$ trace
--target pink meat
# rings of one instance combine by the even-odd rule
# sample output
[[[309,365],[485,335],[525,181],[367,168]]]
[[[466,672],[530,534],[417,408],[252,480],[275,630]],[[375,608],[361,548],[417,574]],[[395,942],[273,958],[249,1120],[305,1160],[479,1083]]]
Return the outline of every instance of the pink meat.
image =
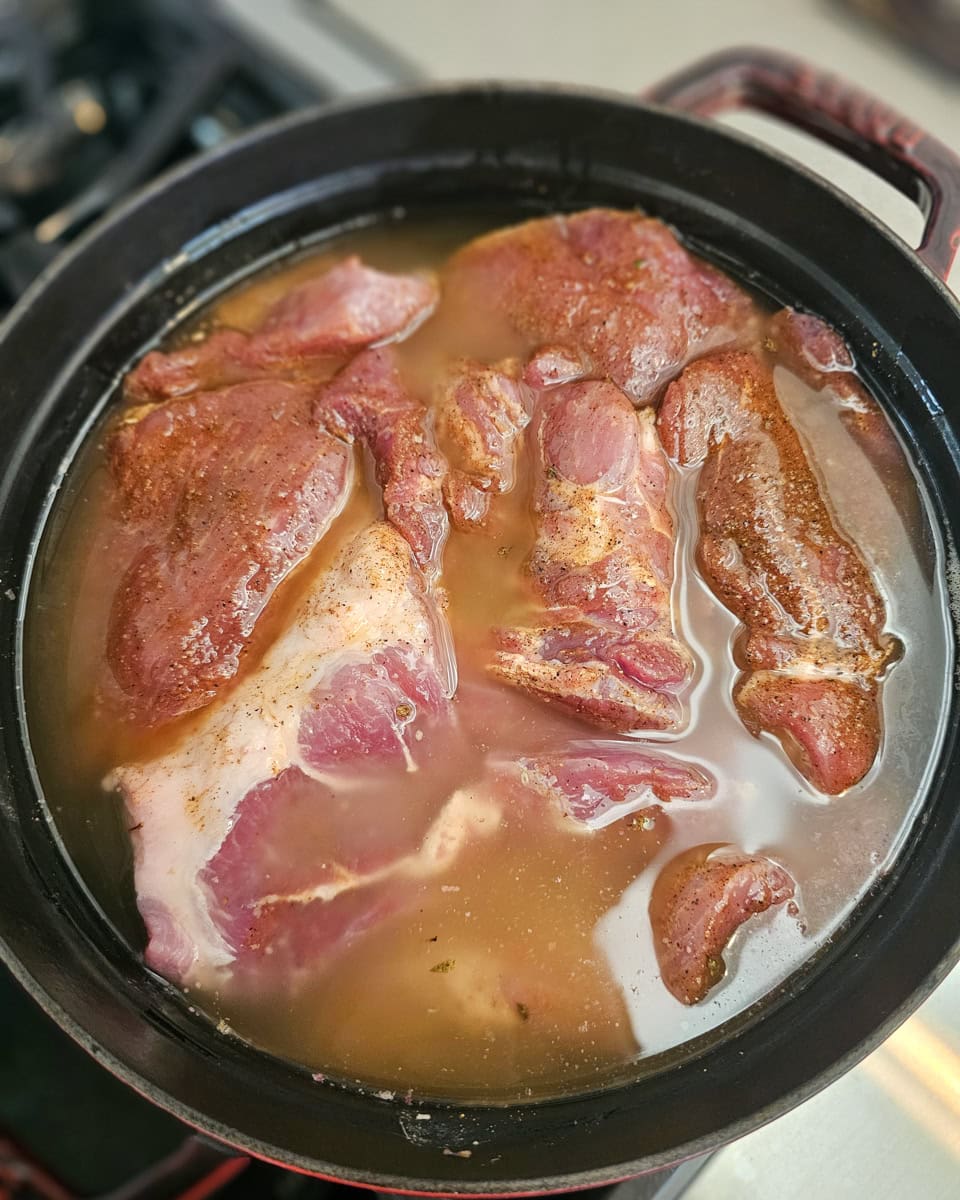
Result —
[[[815,390],[827,392],[839,406],[840,420],[874,467],[909,529],[918,530],[922,523],[921,504],[911,469],[901,444],[880,407],[855,373],[856,365],[852,352],[837,332],[817,317],[786,308],[775,314],[769,321],[766,343],[777,362],[781,362]]]
[[[394,352],[388,347],[363,352],[317,393],[314,406],[314,419],[334,435],[350,441],[358,439],[368,445],[376,465],[386,516],[406,537],[421,568],[432,581],[439,573],[440,557],[449,530],[441,491],[447,464],[436,449],[427,409],[411,395],[402,379]]]
[[[561,347],[543,346],[529,360],[523,372],[523,379],[530,387],[537,390],[576,380],[584,375],[584,367],[580,357]]]
[[[781,739],[798,768],[819,790],[829,795],[839,794],[864,777],[873,765],[881,738],[879,702],[875,685],[826,676],[784,675],[777,671],[758,671],[740,677],[734,687],[734,701],[744,723],[755,737],[768,730]]]
[[[593,829],[601,828],[617,820],[658,803],[674,800],[698,800],[712,797],[715,785],[713,778],[690,763],[624,743],[596,741],[566,746],[562,753],[543,753],[520,757],[499,767],[500,773],[520,781],[524,788],[548,800],[563,817]]]
[[[302,355],[348,353],[404,331],[415,321],[421,320],[436,304],[438,291],[434,277],[423,274],[396,275],[381,272],[365,266],[357,256],[351,256],[320,276],[296,286],[271,307],[255,336],[261,357],[283,360]]]
[[[248,361],[250,336],[235,329],[218,329],[199,340],[190,342],[173,351],[150,351],[124,379],[124,399],[135,404],[147,404],[179,398],[200,390],[224,387],[258,376],[283,373],[262,371]]]
[[[475,239],[451,259],[444,277],[444,290],[450,301],[475,317],[489,312],[503,317],[534,351],[546,345],[547,355],[538,355],[531,379],[536,385],[570,378],[571,362],[580,361],[579,375],[607,376],[639,404],[652,403],[658,389],[694,356],[743,338],[756,317],[750,300],[728,278],[687,253],[664,223],[633,213],[596,208],[573,216],[556,216],[535,220]]]
[[[389,805],[378,788],[334,790],[294,767],[249,792],[238,809],[236,822],[217,853],[200,873],[199,882],[219,930],[234,955],[233,970],[251,973],[267,968],[275,987],[278,974],[325,963],[371,928],[412,904],[423,881],[445,870],[467,841],[496,830],[499,815],[492,801],[457,793],[437,812],[428,805]]]
[[[306,763],[318,771],[332,770],[339,764],[353,762],[365,757],[375,757],[382,761],[402,759],[408,750],[404,734],[418,714],[441,711],[444,698],[444,682],[431,658],[411,658],[405,651],[390,645],[361,664],[351,663],[338,669],[302,715],[299,731],[299,749]]]
[[[664,984],[677,999],[688,1006],[698,1002],[724,976],[725,966],[722,953],[735,932],[751,917],[794,897],[795,883],[785,869],[765,857],[747,855],[731,846],[703,845],[679,855],[664,867],[655,883],[650,899],[650,914],[657,957]]]
[[[397,275],[380,272],[364,265],[357,256],[351,256],[320,274],[294,287],[271,306],[257,329],[251,335],[227,328],[173,352],[150,352],[127,378],[124,389],[128,398],[137,401],[164,399],[253,377],[295,374],[316,359],[335,359],[387,338],[399,335],[428,315],[437,302],[438,290],[433,276],[418,274]]]
[[[673,632],[671,596],[675,533],[668,505],[669,469],[657,439],[652,410],[637,411],[613,384],[593,381],[563,385],[541,396],[533,428],[537,540],[527,567],[532,591],[547,610],[538,625],[499,630],[492,670],[502,680],[564,707],[588,721],[620,731],[676,728],[682,714],[677,696],[691,675],[691,656]]]
[[[743,722],[755,736],[765,729],[779,737],[803,774],[821,791],[836,795],[861,779],[876,757],[880,741],[878,680],[899,651],[897,640],[884,632],[884,603],[858,551],[835,525],[799,438],[780,405],[770,371],[752,354],[729,354],[696,362],[669,388],[660,411],[659,426],[666,451],[682,465],[703,464],[697,487],[700,516],[699,564],[714,593],[746,626],[735,653],[745,672],[736,685],[735,700]]]
[[[773,356],[816,390],[828,389],[841,404],[841,419],[865,450],[883,477],[893,470],[903,471],[905,463],[902,449],[889,423],[856,374],[856,365],[852,352],[838,333],[819,318],[785,307],[769,320],[766,344]]]
[[[123,766],[106,782],[121,789],[131,819],[138,901],[149,935],[146,959],[154,969],[180,983],[212,981],[236,970],[256,971],[268,958],[271,971],[320,962],[415,894],[418,881],[446,868],[468,839],[496,828],[496,809],[491,799],[456,792],[448,801],[417,791],[417,799],[385,805],[377,774],[391,760],[414,768],[428,738],[443,737],[450,720],[448,700],[455,688],[455,668],[448,631],[401,536],[379,521],[350,542],[302,602],[288,628],[253,672],[172,749],[150,761]]]
[[[147,725],[157,724],[205,705],[235,673],[260,615],[280,582],[316,545],[342,507],[352,475],[351,453],[343,444],[315,428],[311,415],[311,392],[303,386],[278,380],[237,385],[136,414],[118,429],[110,441],[110,461],[125,525],[136,547],[132,561],[118,565],[120,577],[110,616],[106,654],[128,718]]]
[[[509,491],[515,486],[517,441],[530,419],[529,393],[516,379],[509,367],[489,367],[472,360],[462,360],[453,367],[441,385],[437,401],[438,431],[452,465],[444,483],[444,495],[454,523],[458,528],[468,529],[483,525],[487,516],[491,496]]]

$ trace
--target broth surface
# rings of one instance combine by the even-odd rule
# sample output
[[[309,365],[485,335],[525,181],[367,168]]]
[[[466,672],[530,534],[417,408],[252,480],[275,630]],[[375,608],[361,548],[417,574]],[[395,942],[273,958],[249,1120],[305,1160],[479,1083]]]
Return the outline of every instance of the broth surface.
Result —
[[[889,628],[906,649],[883,685],[884,742],[879,760],[863,783],[831,801],[811,790],[770,736],[750,737],[732,705],[734,619],[713,596],[695,571],[695,471],[675,471],[673,503],[679,527],[675,624],[698,660],[685,730],[639,739],[708,768],[718,780],[716,799],[659,806],[581,835],[547,825],[519,806],[509,807],[496,833],[470,845],[446,872],[422,883],[414,907],[387,918],[292,988],[263,985],[256,994],[216,983],[190,993],[190,1002],[226,1030],[332,1078],[396,1092],[505,1100],[585,1089],[646,1070],[645,1061],[710,1032],[772,991],[827,941],[896,854],[923,797],[928,766],[937,751],[951,656],[942,549],[915,477],[905,462],[895,490],[885,483],[840,419],[840,406],[778,367],[777,392],[810,450],[840,525],[860,549],[887,600]],[[97,701],[106,623],[124,538],[111,516],[104,446],[109,414],[77,461],[47,531],[34,578],[26,648],[32,745],[52,815],[80,875],[124,937],[143,946],[123,803],[101,783],[119,763],[150,758],[190,736],[197,714],[145,733],[111,717]],[[528,474],[522,458],[517,487],[493,502],[487,531],[450,534],[443,563],[460,672],[455,742],[421,741],[414,773],[394,767],[356,785],[393,804],[440,806],[453,789],[475,787],[487,757],[600,738],[596,731],[490,679],[485,670],[492,626],[524,621],[532,614],[520,573],[534,538]],[[707,842],[731,842],[784,863],[798,882],[797,908],[782,906],[748,922],[726,950],[727,975],[700,1004],[685,1008],[661,985],[646,909],[658,868],[682,850]],[[371,265],[389,271],[436,265],[480,227],[451,220],[356,232],[238,286],[204,316],[204,325],[255,326],[269,302],[321,264],[355,251]],[[289,619],[295,603],[351,536],[382,513],[370,465],[359,451],[354,492],[329,534],[279,590],[261,619],[240,673],[249,672]],[[446,361],[466,353],[490,361],[526,350],[509,331],[442,310],[398,347],[407,379],[424,391]]]

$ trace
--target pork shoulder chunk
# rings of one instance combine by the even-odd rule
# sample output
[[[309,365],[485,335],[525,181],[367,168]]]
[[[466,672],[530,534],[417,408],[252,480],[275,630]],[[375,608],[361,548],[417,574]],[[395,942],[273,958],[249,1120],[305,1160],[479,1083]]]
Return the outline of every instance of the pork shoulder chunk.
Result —
[[[637,213],[594,208],[571,216],[561,215],[534,220],[477,238],[453,256],[444,275],[444,292],[450,303],[475,314],[492,313],[502,316],[536,353],[528,378],[535,385],[569,379],[578,360],[580,376],[608,377],[639,405],[654,402],[659,389],[694,356],[741,340],[754,321],[753,302],[728,278],[688,253],[665,224]]]
[[[131,537],[133,556],[122,568],[111,611],[107,636],[107,659],[119,692],[119,706],[126,717],[144,725],[156,725],[206,705],[235,674],[259,617],[282,580],[312,551],[343,507],[353,475],[352,456],[347,446],[315,427],[308,387],[284,381],[257,381],[196,395],[179,402],[132,412],[111,438],[109,456],[124,527]]]
[[[436,447],[429,410],[407,389],[394,352],[389,346],[362,352],[327,384],[317,390],[313,408],[314,420],[331,434],[352,443],[356,439],[367,446],[375,464],[386,516],[407,539],[422,570],[433,583],[439,577],[441,554],[450,529],[442,491],[448,465]]]
[[[469,836],[496,827],[492,801],[457,793],[443,804],[384,805],[381,789],[357,790],[363,775],[391,763],[415,767],[425,739],[441,735],[457,680],[449,633],[403,538],[389,525],[379,521],[354,537],[305,597],[288,628],[271,647],[257,671],[247,677],[168,752],[155,759],[120,766],[107,782],[121,790],[131,819],[138,902],[148,930],[147,963],[179,983],[212,978],[211,972],[255,970],[267,960],[271,971],[320,962],[404,901],[404,883],[446,868]]]
[[[746,627],[735,648],[743,672],[733,695],[742,720],[753,734],[770,731],[779,738],[801,772],[818,790],[835,795],[860,781],[876,759],[881,737],[879,681],[887,665],[900,654],[898,640],[884,631],[885,605],[864,561],[834,520],[798,435],[780,405],[769,368],[752,354],[731,353],[697,361],[668,390],[657,420],[666,451],[682,466],[702,464],[697,489],[700,518],[698,561],[709,586]]]
[[[518,452],[521,446],[520,436],[531,418],[531,393],[519,380],[510,363],[490,367],[470,359],[459,361],[450,368],[439,385],[437,398],[438,432],[448,450],[451,466],[444,483],[444,494],[454,525],[465,530],[483,526],[488,516],[491,497],[512,490],[516,482]]]
[[[498,765],[500,773],[517,779],[523,788],[544,798],[569,826],[580,826],[587,830],[596,830],[654,806],[674,800],[700,800],[712,798],[716,781],[701,768],[667,754],[621,742],[597,741],[568,745],[562,753],[543,752],[520,756],[510,762]]]
[[[664,984],[677,999],[688,1006],[699,1002],[725,974],[723,951],[734,934],[748,919],[792,898],[797,890],[793,879],[782,866],[763,856],[746,854],[730,845],[703,845],[680,854],[664,867],[655,882],[650,901],[650,914],[657,957]]]
[[[527,569],[532,596],[543,606],[543,617],[534,625],[500,629],[491,669],[498,678],[568,710],[587,721],[617,731],[676,728],[683,717],[679,695],[692,673],[692,656],[674,632],[672,601],[675,531],[668,503],[669,468],[657,437],[652,409],[636,411],[621,391],[609,382],[589,381],[563,385],[542,393],[532,427],[536,542]]]
[[[139,403],[172,398],[250,378],[296,376],[318,362],[340,359],[374,343],[403,334],[424,319],[436,306],[438,290],[435,278],[429,274],[392,275],[367,267],[358,256],[352,256],[292,288],[269,308],[259,327],[250,334],[236,329],[219,329],[206,337],[169,352],[154,351],[146,355],[124,382],[127,399]]]

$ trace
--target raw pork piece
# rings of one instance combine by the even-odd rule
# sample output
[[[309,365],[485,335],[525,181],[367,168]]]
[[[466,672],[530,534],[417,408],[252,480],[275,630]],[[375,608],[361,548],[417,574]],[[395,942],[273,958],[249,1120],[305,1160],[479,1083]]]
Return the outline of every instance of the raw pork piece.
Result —
[[[849,348],[837,332],[817,317],[786,308],[775,314],[769,322],[767,345],[776,358],[815,390],[828,392],[840,406],[840,420],[873,465],[907,527],[917,540],[923,523],[922,505],[906,455],[896,435],[877,402],[869,393],[855,373],[855,360]]]
[[[490,799],[457,793],[446,804],[391,801],[376,784],[385,765],[413,767],[424,739],[442,735],[456,681],[450,636],[402,537],[389,525],[377,521],[350,542],[302,602],[287,630],[268,651],[262,664],[167,753],[155,760],[122,766],[106,781],[124,794],[133,834],[137,899],[150,936],[146,956],[151,967],[180,984],[209,979],[219,970],[277,970],[318,963],[379,918],[406,902],[412,880],[444,870],[468,838],[496,826],[496,809]],[[364,799],[364,778],[373,797]]]
[[[317,391],[314,407],[314,419],[331,433],[348,441],[361,440],[370,448],[381,485],[386,516],[407,539],[421,567],[433,583],[439,575],[440,558],[448,533],[448,520],[441,493],[447,464],[436,448],[427,408],[411,395],[401,377],[393,349],[386,347],[362,352],[331,381]]]
[[[206,338],[171,352],[150,352],[125,380],[125,396],[136,402],[164,399],[253,377],[295,374],[315,359],[335,359],[409,329],[431,312],[439,296],[435,279],[429,274],[392,275],[369,268],[353,255],[315,277],[295,286],[271,306],[257,330],[250,334],[230,329],[217,330]]]
[[[576,380],[582,377],[584,373],[583,363],[578,356],[561,347],[553,346],[543,346],[529,360],[524,368],[523,377],[528,386],[537,390]]]
[[[657,957],[664,984],[680,1002],[689,1005],[699,1002],[725,974],[722,952],[738,928],[749,918],[794,897],[796,883],[782,867],[765,857],[745,854],[733,846],[704,845],[682,853],[664,867],[654,884],[649,908]]]
[[[437,401],[438,429],[452,464],[444,483],[444,495],[454,524],[463,530],[483,525],[488,514],[491,495],[510,491],[515,484],[518,437],[530,420],[529,392],[517,381],[509,363],[500,367],[486,366],[473,360],[462,360],[451,368],[440,387]]]
[[[469,243],[452,258],[443,277],[446,301],[474,317],[485,312],[500,313],[533,350],[546,349],[533,363],[529,380],[534,386],[570,378],[571,361],[580,360],[580,375],[607,376],[640,404],[653,402],[659,388],[693,357],[750,335],[756,315],[751,301],[729,279],[689,254],[664,224],[636,213],[596,209],[569,216],[552,216],[488,234]]]
[[[107,637],[107,659],[121,694],[125,715],[144,725],[158,724],[205,705],[235,673],[259,617],[280,582],[317,544],[343,506],[352,478],[352,455],[346,446],[316,428],[311,415],[311,390],[302,385],[278,381],[257,381],[133,413],[113,436],[108,450],[124,523],[137,547],[133,559],[122,570],[112,606]]]
[[[711,798],[716,784],[711,776],[689,762],[620,742],[593,742],[573,743],[556,753],[543,752],[496,764],[496,772],[519,782],[523,789],[548,800],[570,829],[596,830],[656,804],[673,800],[699,800]]]
[[[778,736],[804,776],[822,792],[836,795],[859,781],[871,767],[881,743],[878,680],[899,649],[896,639],[883,632],[885,606],[864,562],[833,521],[799,439],[778,401],[770,371],[752,355],[733,353],[695,362],[668,390],[658,417],[665,450],[682,465],[703,464],[697,487],[701,523],[698,556],[703,575],[717,596],[747,627],[735,653],[744,670],[733,695],[744,725],[756,736],[764,729]]]
[[[887,479],[892,471],[904,472],[906,461],[901,447],[889,423],[856,374],[853,355],[839,334],[817,317],[786,308],[775,314],[769,322],[767,344],[775,356],[815,390],[829,389],[842,405],[841,419],[868,454],[883,479]]]
[[[673,632],[671,595],[675,528],[667,505],[669,469],[657,439],[652,409],[636,411],[620,390],[608,382],[590,381],[563,385],[541,395],[533,429],[537,540],[527,568],[534,593],[548,608],[540,625],[497,630],[497,650],[490,668],[498,678],[566,708],[587,721],[620,731],[676,728],[682,716],[677,694],[691,676],[691,656]]]
[[[851,396],[866,397],[865,389],[855,374],[855,361],[849,348],[837,332],[817,317],[785,307],[772,316],[768,325],[767,348],[785,361],[802,378],[816,389],[830,384],[841,397]]]

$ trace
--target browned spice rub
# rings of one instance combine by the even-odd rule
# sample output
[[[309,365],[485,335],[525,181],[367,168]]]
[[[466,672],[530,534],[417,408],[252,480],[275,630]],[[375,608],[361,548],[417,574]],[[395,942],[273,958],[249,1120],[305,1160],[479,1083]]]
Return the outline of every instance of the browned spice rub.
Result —
[[[777,399],[771,371],[752,354],[731,353],[697,361],[668,389],[657,421],[666,452],[681,465],[703,464],[697,491],[701,525],[697,560],[713,592],[747,627],[734,652],[744,672],[735,688],[735,702],[746,727],[756,735],[765,730],[778,736],[802,773],[821,791],[835,795],[861,780],[879,753],[880,733],[878,682],[887,664],[899,654],[899,642],[884,632],[884,603],[862,559],[834,522],[800,440]]]

